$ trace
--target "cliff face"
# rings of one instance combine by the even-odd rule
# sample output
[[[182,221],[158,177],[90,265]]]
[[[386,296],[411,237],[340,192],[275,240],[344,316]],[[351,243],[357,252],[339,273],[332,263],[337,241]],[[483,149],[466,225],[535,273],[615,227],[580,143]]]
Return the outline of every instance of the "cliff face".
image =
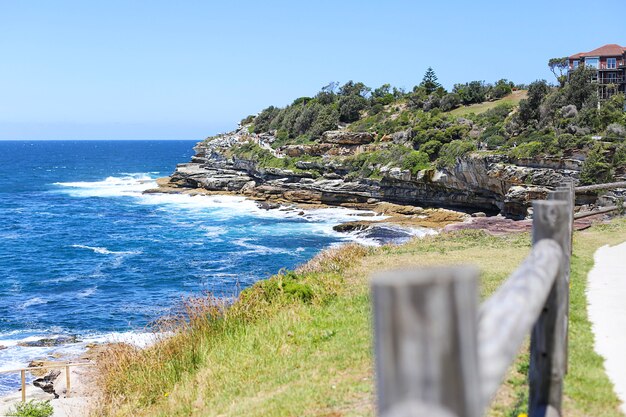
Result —
[[[374,144],[372,135],[347,132],[326,132],[321,142],[310,145],[290,145],[274,149],[269,145],[276,139],[272,136],[251,134],[243,129],[200,143],[195,147],[196,154],[190,163],[179,164],[166,187],[202,189],[213,191],[233,192],[261,200],[349,206],[370,204],[383,201],[407,205],[457,208],[478,211],[499,212],[508,217],[521,218],[526,217],[529,201],[544,197],[549,188],[557,186],[567,177],[577,181],[580,168],[579,161],[546,160],[512,161],[505,156],[477,152],[457,160],[453,168],[421,170],[415,176],[408,170],[385,167],[380,168],[381,178],[353,178],[348,167],[341,163],[341,156],[369,151],[386,144]],[[323,157],[315,161],[297,160],[294,170],[263,167],[256,161],[235,156],[230,150],[235,146],[251,141],[280,159],[286,155],[291,157],[312,156]]]

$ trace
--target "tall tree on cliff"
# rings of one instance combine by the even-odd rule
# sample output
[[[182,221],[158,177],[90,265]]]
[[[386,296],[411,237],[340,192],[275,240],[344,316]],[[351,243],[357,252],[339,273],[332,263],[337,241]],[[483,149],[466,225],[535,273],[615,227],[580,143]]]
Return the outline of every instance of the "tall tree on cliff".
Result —
[[[567,79],[566,72],[569,66],[569,61],[568,57],[562,57],[560,58],[552,58],[548,61],[548,65],[551,71],[559,83],[562,88],[564,86]]]
[[[428,95],[443,87],[438,83],[438,79],[432,67],[428,67],[424,75],[422,82],[420,83],[420,87],[424,88]]]

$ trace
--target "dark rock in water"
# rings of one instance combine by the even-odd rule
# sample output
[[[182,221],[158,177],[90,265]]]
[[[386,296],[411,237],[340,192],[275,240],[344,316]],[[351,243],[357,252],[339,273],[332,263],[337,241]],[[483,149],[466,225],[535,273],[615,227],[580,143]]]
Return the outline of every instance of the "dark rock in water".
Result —
[[[7,347],[3,345],[0,345],[0,350],[8,349],[7,348]]]
[[[45,392],[54,395],[55,399],[60,397],[55,391],[54,388],[54,382],[62,372],[58,370],[51,370],[49,373],[42,377],[38,378],[33,381],[33,385],[40,388]]]
[[[334,231],[345,233],[356,233],[360,238],[371,239],[381,243],[403,243],[415,237],[416,235],[414,230],[382,223],[363,221],[356,221],[339,224],[333,227]]]
[[[18,346],[27,347],[51,347],[80,342],[76,336],[63,336],[55,338],[46,338],[33,341],[22,342],[18,343]]]
[[[372,222],[355,221],[353,222],[348,222],[339,224],[333,227],[333,230],[338,232],[345,233],[353,232],[358,231],[364,230],[372,227]]]
[[[381,243],[395,243],[397,244],[406,242],[415,237],[415,234],[409,230],[397,227],[394,227],[386,225],[375,225],[358,234],[361,237],[371,239]]]
[[[279,205],[281,204],[269,202],[265,201],[260,201],[256,204],[262,209],[269,210],[273,209],[277,209],[281,206]]]

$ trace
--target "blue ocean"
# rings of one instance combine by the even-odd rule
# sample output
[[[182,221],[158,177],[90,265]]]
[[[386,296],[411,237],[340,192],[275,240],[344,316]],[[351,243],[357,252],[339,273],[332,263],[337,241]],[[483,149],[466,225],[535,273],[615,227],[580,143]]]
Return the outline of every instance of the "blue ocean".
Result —
[[[353,238],[333,231],[332,226],[354,218],[354,212],[346,209],[294,210],[263,210],[251,201],[231,196],[197,196],[141,193],[157,186],[154,179],[171,174],[177,163],[188,161],[193,153],[193,141],[0,141],[0,321],[0,370],[25,366],[29,360],[79,354],[89,342],[124,341],[141,344],[149,337],[148,323],[165,314],[185,297],[209,291],[219,296],[232,297],[241,289],[284,268],[292,268],[308,260],[321,250]],[[76,336],[78,341],[53,347],[23,346],[40,339]],[[16,388],[18,375],[0,375],[0,395]]]

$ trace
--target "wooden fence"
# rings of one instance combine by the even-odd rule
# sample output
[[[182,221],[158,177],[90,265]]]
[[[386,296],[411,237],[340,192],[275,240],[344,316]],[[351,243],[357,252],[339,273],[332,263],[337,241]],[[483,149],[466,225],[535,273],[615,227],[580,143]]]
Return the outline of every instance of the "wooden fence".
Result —
[[[483,416],[529,332],[531,337],[529,380],[529,417],[561,416],[563,381],[567,368],[569,285],[570,259],[572,248],[574,186],[570,183],[550,193],[547,201],[533,201],[532,251],[519,267],[490,298],[480,306],[478,300],[478,271],[470,267],[446,267],[391,272],[375,277],[372,283],[374,317],[378,413],[386,417],[476,417]]]
[[[20,373],[21,381],[21,398],[22,402],[26,402],[26,372],[34,372],[46,369],[65,369],[66,387],[66,398],[70,398],[71,386],[71,375],[70,368],[80,366],[85,367],[94,366],[94,362],[75,362],[73,363],[64,363],[36,366],[24,368],[0,371],[0,374],[16,373]]]

